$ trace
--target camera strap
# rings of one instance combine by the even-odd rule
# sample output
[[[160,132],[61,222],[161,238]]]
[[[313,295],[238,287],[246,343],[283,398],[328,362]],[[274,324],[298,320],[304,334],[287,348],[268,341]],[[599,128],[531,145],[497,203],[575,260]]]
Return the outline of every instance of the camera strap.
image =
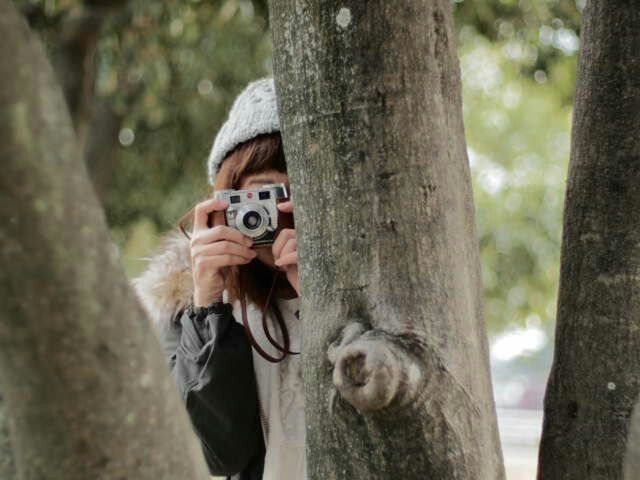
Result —
[[[246,313],[246,296],[244,290],[241,289],[241,295],[240,295],[242,315],[242,323],[246,334],[253,348],[264,358],[272,363],[278,363],[283,360],[289,354],[298,354],[301,352],[293,352],[289,350],[290,342],[287,326],[277,305],[273,310],[275,314],[277,323],[282,335],[284,345],[280,345],[272,336],[268,326],[266,311],[267,311],[278,276],[281,273],[277,270],[274,275],[271,287],[264,306],[262,309],[262,326],[268,341],[279,351],[283,354],[280,356],[276,357],[269,354],[260,346],[251,332]]]

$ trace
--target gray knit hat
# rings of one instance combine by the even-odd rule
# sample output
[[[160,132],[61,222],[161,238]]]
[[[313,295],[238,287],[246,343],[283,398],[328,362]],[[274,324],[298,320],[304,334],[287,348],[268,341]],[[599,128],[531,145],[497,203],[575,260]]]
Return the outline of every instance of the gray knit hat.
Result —
[[[239,144],[262,134],[280,131],[279,118],[277,108],[275,87],[273,77],[266,77],[250,82],[234,101],[226,121],[220,129],[214,141],[208,160],[208,172],[209,182],[212,186],[215,180],[215,176],[225,156]]]

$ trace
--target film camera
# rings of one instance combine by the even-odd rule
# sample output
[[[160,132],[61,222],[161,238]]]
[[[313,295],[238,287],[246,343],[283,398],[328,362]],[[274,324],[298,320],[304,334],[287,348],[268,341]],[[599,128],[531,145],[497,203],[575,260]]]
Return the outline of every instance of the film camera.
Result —
[[[215,193],[214,198],[228,201],[229,205],[225,211],[225,218],[227,226],[238,229],[242,233],[254,240],[253,247],[272,244],[280,228],[293,228],[293,216],[278,211],[276,204],[289,198],[287,187],[283,182],[276,184],[268,184],[256,189],[236,190],[231,189],[221,190]]]

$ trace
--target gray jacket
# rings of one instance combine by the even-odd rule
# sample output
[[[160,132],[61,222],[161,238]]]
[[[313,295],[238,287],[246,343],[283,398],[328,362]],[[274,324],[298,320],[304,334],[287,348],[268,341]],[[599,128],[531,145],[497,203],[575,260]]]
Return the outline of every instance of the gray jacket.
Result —
[[[152,256],[144,273],[133,280],[134,287],[154,326],[166,355],[167,361],[196,433],[200,439],[205,459],[212,475],[223,476],[235,480],[258,480],[262,478],[265,448],[258,409],[258,396],[251,350],[243,329],[235,320],[229,303],[222,304],[201,321],[194,321],[184,311],[192,301],[193,287],[190,257],[189,240],[179,232],[173,232],[165,237],[158,252]]]

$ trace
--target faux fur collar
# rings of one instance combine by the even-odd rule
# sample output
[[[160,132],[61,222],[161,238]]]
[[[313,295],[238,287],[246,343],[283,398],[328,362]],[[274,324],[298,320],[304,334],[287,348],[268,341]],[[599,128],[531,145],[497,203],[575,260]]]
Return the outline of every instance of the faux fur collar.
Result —
[[[192,302],[194,288],[191,265],[189,239],[176,229],[162,237],[158,248],[147,258],[148,262],[146,270],[139,276],[131,280],[136,293],[149,318],[157,328],[162,327],[180,310],[182,310]],[[247,314],[249,323],[261,322],[261,312],[252,302],[247,301]],[[241,318],[240,302],[236,301],[233,306],[235,319]],[[227,298],[226,289],[222,298]],[[294,315],[298,317],[298,310]]]
[[[175,230],[164,236],[155,252],[148,258],[149,262],[145,271],[139,276],[131,280],[137,295],[150,318],[157,327],[172,318],[176,311],[185,307],[192,301],[193,289],[193,283],[191,267],[189,239],[184,236],[180,231]]]

